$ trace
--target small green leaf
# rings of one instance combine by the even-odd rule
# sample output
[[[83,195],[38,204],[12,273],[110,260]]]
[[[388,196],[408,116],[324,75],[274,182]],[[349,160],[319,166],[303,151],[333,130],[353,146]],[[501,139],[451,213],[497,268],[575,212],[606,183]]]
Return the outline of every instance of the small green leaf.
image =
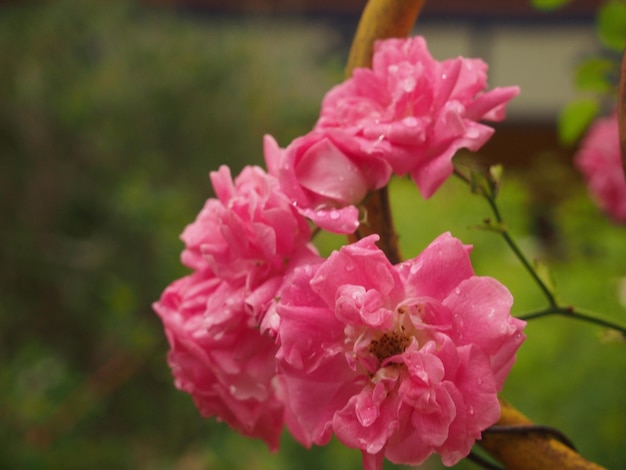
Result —
[[[490,166],[489,171],[490,180],[492,188],[492,192],[495,197],[498,194],[501,182],[503,173],[503,166],[500,164]]]
[[[587,99],[570,102],[561,112],[558,119],[558,125],[559,137],[562,143],[569,145],[575,143],[582,135],[588,126],[597,114],[599,110],[599,105],[595,100]]]
[[[492,193],[492,187],[488,178],[483,169],[475,168],[470,168],[470,188],[473,193],[489,197],[491,197]]]
[[[496,233],[501,234],[507,230],[507,226],[504,222],[500,222],[494,221],[489,218],[485,218],[482,223],[477,225],[473,226],[474,229],[492,232]]]
[[[615,63],[607,59],[598,57],[594,57],[585,60],[578,65],[575,72],[574,82],[576,87],[583,91],[591,91],[603,93],[609,92],[612,87],[610,78],[610,74],[615,71]]]
[[[545,10],[547,11],[556,9],[561,7],[565,5],[572,0],[530,0],[533,7],[539,10]]]
[[[618,52],[622,52],[626,43],[626,5],[623,1],[613,0],[601,6],[597,15],[597,26],[599,38],[605,46]]]

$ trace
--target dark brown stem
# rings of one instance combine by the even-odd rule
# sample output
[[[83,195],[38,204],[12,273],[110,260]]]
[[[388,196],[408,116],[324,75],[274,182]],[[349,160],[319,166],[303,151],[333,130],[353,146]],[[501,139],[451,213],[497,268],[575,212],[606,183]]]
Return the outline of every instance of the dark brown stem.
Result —
[[[409,34],[426,0],[370,0],[364,10],[353,40],[346,68],[346,76],[350,77],[354,68],[371,67],[374,44],[376,40],[392,37],[404,37]],[[402,260],[398,244],[398,238],[396,233],[390,208],[387,188],[385,187],[370,194],[363,204],[363,208],[366,217],[355,234],[349,237],[351,242],[375,232],[381,236],[378,245],[392,263],[396,264]]]

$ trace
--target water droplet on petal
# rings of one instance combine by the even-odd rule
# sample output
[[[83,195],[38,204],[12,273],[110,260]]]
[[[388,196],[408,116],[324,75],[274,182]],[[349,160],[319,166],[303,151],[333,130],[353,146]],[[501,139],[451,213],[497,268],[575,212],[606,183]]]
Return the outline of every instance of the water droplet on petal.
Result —
[[[475,139],[479,137],[480,135],[479,131],[475,129],[468,129],[465,134],[465,137],[471,139]]]
[[[460,295],[461,291],[459,287],[458,286],[455,290],[455,294],[458,295]]]
[[[404,125],[408,127],[417,127],[419,123],[417,119],[413,116],[408,116],[402,119],[403,126]]]
[[[334,220],[335,220],[339,219],[340,215],[338,211],[334,210],[333,209],[330,213],[330,218]]]
[[[416,86],[416,82],[414,78],[413,77],[409,77],[401,82],[401,86],[404,91],[408,93],[412,92],[415,88]]]
[[[468,412],[470,415],[474,415],[475,411],[474,407],[473,406],[469,406],[468,408]]]

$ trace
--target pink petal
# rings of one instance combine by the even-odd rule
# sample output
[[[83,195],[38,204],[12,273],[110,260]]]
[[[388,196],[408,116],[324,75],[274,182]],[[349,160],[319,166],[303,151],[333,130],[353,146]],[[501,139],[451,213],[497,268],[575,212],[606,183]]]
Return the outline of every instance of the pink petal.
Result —
[[[458,327],[459,333],[455,340],[459,344],[474,344],[490,355],[492,368],[497,380],[498,390],[502,385],[503,381],[511,366],[515,352],[524,340],[525,336],[522,332],[526,322],[514,318],[509,315],[513,300],[511,294],[504,286],[494,279],[486,277],[475,277],[462,282],[443,302],[446,307],[460,316]]]
[[[343,205],[347,205],[359,202],[365,196],[367,189],[367,184],[358,167],[328,139],[322,139],[310,146],[297,163],[295,171],[300,184],[307,189],[326,198],[332,199]]]
[[[431,297],[442,301],[461,282],[472,277],[474,273],[469,256],[470,247],[464,245],[447,231],[435,239],[417,258],[401,263],[398,268],[405,281],[407,297]]]

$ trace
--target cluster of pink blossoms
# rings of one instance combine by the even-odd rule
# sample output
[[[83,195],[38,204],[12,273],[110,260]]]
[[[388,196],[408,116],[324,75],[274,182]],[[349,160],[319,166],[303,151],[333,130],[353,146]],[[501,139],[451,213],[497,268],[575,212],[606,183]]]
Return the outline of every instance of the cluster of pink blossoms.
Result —
[[[459,58],[437,62],[430,54],[422,36],[409,39],[390,39],[376,42],[371,69],[355,69],[351,78],[331,89],[323,100],[320,117],[312,132],[295,140],[282,151],[270,136],[266,138],[266,160],[271,173],[278,177],[284,190],[292,197],[301,212],[322,228],[339,233],[353,233],[358,226],[358,212],[354,205],[359,203],[367,192],[386,186],[391,174],[409,174],[425,197],[430,197],[453,171],[452,158],[458,149],[467,148],[476,152],[491,136],[494,130],[477,120],[499,121],[505,118],[505,105],[520,92],[518,87],[496,88],[485,93],[487,66],[482,60]]]
[[[284,426],[305,446],[326,444],[333,434],[348,446],[362,451],[365,468],[380,469],[385,457],[394,462],[417,465],[436,452],[448,466],[466,456],[483,430],[497,421],[500,411],[497,395],[524,339],[524,322],[510,316],[512,298],[506,288],[493,279],[474,275],[467,247],[447,233],[440,236],[416,258],[393,266],[375,244],[376,236],[364,238],[322,259],[311,244],[310,222],[335,233],[353,233],[359,225],[358,205],[371,190],[385,186],[392,174],[410,174],[426,198],[452,173],[451,157],[461,147],[477,150],[494,132],[476,120],[502,120],[506,103],[519,92],[515,87],[486,91],[486,65],[480,60],[460,58],[437,63],[430,55],[422,38],[381,40],[376,45],[372,69],[356,69],[352,78],[327,93],[316,128],[283,149],[268,135],[264,145],[268,173],[257,167],[246,167],[234,182],[226,166],[210,175],[217,197],[209,199],[195,221],[184,230],[182,261],[193,273],[170,284],[154,307],[164,325],[170,345],[168,360],[178,388],[191,394],[203,416],[215,416],[247,436],[261,438],[276,450]]]
[[[310,230],[306,221],[293,207],[292,203],[280,190],[276,180],[257,167],[246,167],[233,183],[228,167],[222,166],[218,172],[210,173],[217,198],[208,200],[194,222],[186,227],[181,237],[186,245],[181,261],[195,272],[169,285],[153,308],[162,319],[170,347],[168,362],[174,375],[176,386],[192,395],[199,410],[205,417],[216,416],[246,436],[264,439],[273,450],[277,448],[283,425],[283,403],[277,394],[275,358],[277,347],[273,338],[260,333],[259,325],[281,287],[285,274],[300,264],[319,263],[319,257],[310,243]]]
[[[585,177],[589,191],[600,208],[610,216],[615,222],[626,223],[626,180],[622,166],[619,136],[619,130],[617,114],[613,113],[610,117],[599,119],[592,125],[582,142],[581,147],[575,158],[576,165]]]

